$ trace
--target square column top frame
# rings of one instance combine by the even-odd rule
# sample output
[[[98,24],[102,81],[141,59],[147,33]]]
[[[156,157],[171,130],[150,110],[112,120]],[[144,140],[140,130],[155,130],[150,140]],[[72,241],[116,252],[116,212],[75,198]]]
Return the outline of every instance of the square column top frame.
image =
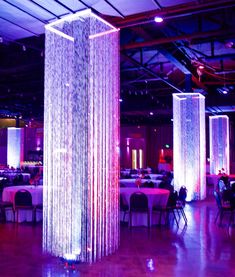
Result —
[[[172,94],[174,99],[179,100],[179,101],[182,100],[187,100],[189,98],[204,99],[205,99],[205,96],[201,95],[203,94],[197,93],[190,93],[184,92],[186,93],[174,93]]]
[[[69,15],[62,18],[46,25],[45,24],[45,29],[55,33],[60,36],[64,37],[64,38],[74,42],[74,37],[67,34],[60,30],[60,25],[66,23],[70,23],[76,20],[84,21],[85,18],[89,17],[93,17],[97,19],[98,21],[102,22],[107,26],[107,30],[103,32],[98,33],[89,35],[89,39],[91,39],[108,34],[113,32],[117,32],[121,29],[119,29],[115,27],[105,20],[98,16],[89,9],[87,9],[78,12],[74,14]]]
[[[209,116],[210,121],[211,120],[216,119],[221,119],[219,118],[223,119],[221,118],[228,119],[230,118],[226,115],[212,115],[214,116]]]

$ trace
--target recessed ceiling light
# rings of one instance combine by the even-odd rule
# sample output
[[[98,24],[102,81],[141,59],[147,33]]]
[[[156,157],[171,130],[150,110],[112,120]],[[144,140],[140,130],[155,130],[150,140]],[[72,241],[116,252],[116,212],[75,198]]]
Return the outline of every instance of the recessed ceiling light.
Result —
[[[222,91],[223,94],[228,94],[228,90],[224,89]]]
[[[151,115],[153,115],[153,112],[148,113]]]
[[[160,23],[163,22],[163,18],[158,16],[157,15],[154,19],[154,20],[156,23]]]

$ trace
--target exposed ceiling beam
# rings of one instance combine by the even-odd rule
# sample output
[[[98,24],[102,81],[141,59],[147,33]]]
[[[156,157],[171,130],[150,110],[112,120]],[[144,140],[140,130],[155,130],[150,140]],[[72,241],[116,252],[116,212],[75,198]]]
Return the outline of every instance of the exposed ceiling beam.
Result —
[[[181,93],[182,93],[182,90],[169,82],[170,81],[165,80],[164,78],[160,76],[156,73],[150,69],[144,66],[140,63],[134,59],[122,53],[123,58],[124,57],[135,65],[138,66],[142,66],[143,70],[145,71],[156,78],[158,78],[172,88],[177,91]]]
[[[18,24],[5,18],[1,16],[0,18],[6,21],[11,24],[16,26],[22,29],[23,30],[24,30],[36,36],[38,36],[40,35],[36,33]]]
[[[159,2],[160,1],[154,0],[152,0],[155,5],[159,8],[162,9],[163,8]]]
[[[104,0],[104,2],[105,2],[113,9],[124,19],[125,17],[114,5],[107,0]]]
[[[60,19],[61,17],[55,14],[46,8],[35,1],[33,0],[28,0],[31,2],[35,5],[41,9],[54,16],[55,18]]]
[[[212,11],[224,9],[228,8],[233,7],[235,6],[235,1],[233,0],[216,0],[218,1],[213,1],[204,3],[196,4],[193,0],[191,3],[187,3],[183,5],[179,5],[167,8],[163,8],[160,10],[154,10],[147,13],[143,13],[129,16],[124,19],[121,20],[117,18],[112,21],[120,28],[124,28],[151,22],[153,21],[155,16],[160,16],[166,19],[172,19],[180,17],[189,16],[196,14],[206,13]]]
[[[160,44],[157,46],[157,50],[163,55],[182,72],[187,75],[190,75],[193,81],[198,87],[203,89],[206,90],[206,87],[198,80],[195,68],[192,66],[191,61],[188,56],[179,49],[174,43],[170,42],[170,43],[165,44],[163,48]],[[135,28],[135,31],[142,36],[145,40],[149,40],[151,37],[150,33],[146,32],[143,28],[137,28],[139,27]]]
[[[67,10],[71,13],[75,13],[75,11],[74,11],[66,5],[60,1],[58,0],[54,0],[55,2]]]
[[[218,39],[219,36],[223,36],[234,35],[234,29],[228,29],[224,30],[220,30],[204,32],[198,32],[190,34],[182,35],[178,36],[161,38],[153,40],[148,41],[138,42],[131,43],[124,45],[121,46],[121,50],[126,50],[139,48],[146,47],[150,47],[158,45],[165,44],[182,40],[185,40],[190,41],[194,39],[207,38],[211,38]]]

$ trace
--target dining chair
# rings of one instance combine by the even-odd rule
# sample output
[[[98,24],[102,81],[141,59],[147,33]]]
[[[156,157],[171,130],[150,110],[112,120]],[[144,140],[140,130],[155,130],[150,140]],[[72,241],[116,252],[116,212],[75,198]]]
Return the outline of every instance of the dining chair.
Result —
[[[121,211],[123,212],[123,216],[122,221],[125,222],[125,217],[126,215],[129,211],[129,206],[126,202],[125,204],[125,200],[122,194],[120,192],[120,211]]]
[[[177,227],[179,227],[179,222],[181,215],[183,218],[186,226],[187,224],[187,219],[186,215],[184,211],[184,204],[179,200],[177,191],[172,191],[174,192],[170,192],[167,204],[164,208],[164,206],[154,205],[152,209],[152,212],[159,212],[159,227],[162,223],[162,216],[165,215],[165,219],[164,221],[165,225],[169,224],[170,222],[170,217],[171,213],[173,215],[173,219],[176,223]],[[178,218],[177,220],[177,216],[178,214]]]
[[[6,210],[10,209],[12,211],[13,215],[13,219],[15,222],[15,211],[13,207],[13,203],[11,202],[4,201],[0,201],[0,205],[1,219],[2,222],[6,222]]]
[[[146,213],[147,215],[147,221],[148,229],[150,226],[150,211],[148,205],[148,199],[146,195],[144,193],[140,192],[134,192],[130,197],[130,227],[132,227],[132,214],[135,213]]]
[[[28,190],[22,189],[23,190],[18,190],[15,195],[14,200],[14,207],[16,215],[16,222],[18,222],[19,216],[19,210],[32,210],[32,222],[35,222],[36,218],[36,209],[34,205],[32,203],[32,198],[31,194]]]
[[[230,225],[234,218],[234,211],[235,211],[234,207],[231,206],[229,202],[227,202],[223,203],[220,195],[218,191],[214,191],[214,195],[216,202],[218,210],[217,214],[215,218],[215,224],[217,221],[219,217],[219,226],[223,225],[222,224],[223,218],[225,214],[229,214],[229,225]]]

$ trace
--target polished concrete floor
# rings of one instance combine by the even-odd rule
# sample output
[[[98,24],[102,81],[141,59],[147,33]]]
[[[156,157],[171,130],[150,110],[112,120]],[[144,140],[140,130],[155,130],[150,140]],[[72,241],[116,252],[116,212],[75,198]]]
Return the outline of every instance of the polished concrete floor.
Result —
[[[168,227],[152,227],[150,231],[143,227],[136,227],[131,230],[125,226],[121,226],[121,242],[119,250],[114,254],[104,258],[100,261],[91,265],[85,264],[76,265],[74,270],[65,268],[63,263],[57,258],[45,256],[42,253],[41,241],[42,231],[41,223],[34,226],[30,224],[16,224],[10,223],[0,224],[0,277],[36,277],[41,276],[45,277],[70,276],[124,277],[155,276],[188,276],[192,277],[197,276],[209,276],[213,277],[220,276],[235,276],[235,226],[228,227],[225,223],[221,228],[213,222],[217,210],[213,199],[205,201],[187,204],[185,209],[188,219],[188,226],[185,227],[182,220],[178,229],[175,223]]]

